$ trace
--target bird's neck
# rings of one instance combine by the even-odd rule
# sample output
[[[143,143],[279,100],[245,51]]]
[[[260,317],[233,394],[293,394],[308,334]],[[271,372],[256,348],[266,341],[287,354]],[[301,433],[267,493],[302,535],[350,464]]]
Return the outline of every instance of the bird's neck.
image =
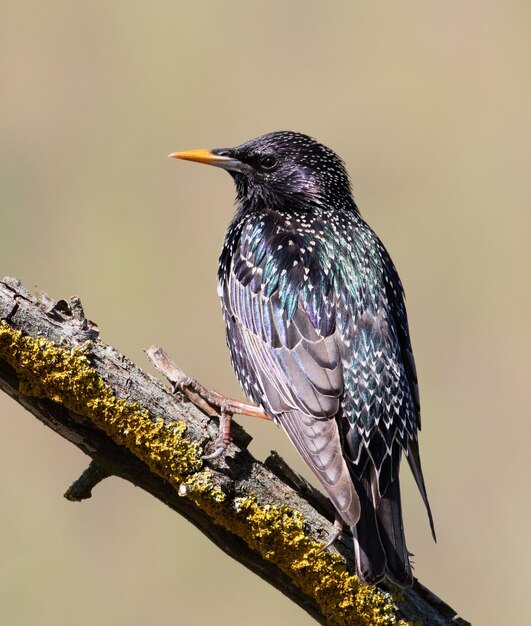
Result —
[[[352,196],[346,195],[340,198],[330,199],[326,198],[322,199],[302,195],[298,196],[265,195],[260,193],[254,193],[243,197],[237,194],[237,207],[235,220],[243,220],[250,216],[273,210],[286,215],[293,215],[294,218],[301,217],[305,219],[321,218],[325,220],[338,213],[342,213],[356,218],[360,218],[359,210]]]

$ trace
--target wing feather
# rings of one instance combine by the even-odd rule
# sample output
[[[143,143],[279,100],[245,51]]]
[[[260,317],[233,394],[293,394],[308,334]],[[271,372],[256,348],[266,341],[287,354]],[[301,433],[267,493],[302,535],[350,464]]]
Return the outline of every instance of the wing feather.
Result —
[[[323,486],[347,524],[355,525],[360,515],[359,502],[343,454],[342,443],[336,419],[343,390],[343,379],[340,353],[336,338],[332,312],[324,310],[321,302],[318,314],[309,316],[308,305],[297,291],[284,295],[280,290],[293,289],[297,283],[302,283],[302,272],[291,259],[285,260],[280,268],[269,267],[268,271],[282,274],[274,291],[268,295],[266,264],[272,262],[266,247],[260,247],[258,258],[250,245],[244,245],[235,256],[247,255],[235,262],[222,290],[231,356],[243,387],[253,400],[258,403],[279,423]],[[252,289],[248,287],[249,266],[254,264]]]
[[[352,476],[361,481],[372,466],[375,510],[397,476],[401,450],[405,450],[424,500],[428,506],[425,488],[415,448],[420,416],[417,380],[400,280],[390,258],[382,244],[365,224],[356,235],[363,246],[363,258],[374,276],[360,279],[364,274],[355,257],[344,259],[332,282],[316,254],[308,254],[295,233],[287,233],[279,214],[250,218],[234,248],[230,268],[223,276],[222,291],[230,350],[237,374],[248,395],[281,425],[321,483],[347,523],[354,526],[361,511]],[[338,279],[339,270],[346,272]]]

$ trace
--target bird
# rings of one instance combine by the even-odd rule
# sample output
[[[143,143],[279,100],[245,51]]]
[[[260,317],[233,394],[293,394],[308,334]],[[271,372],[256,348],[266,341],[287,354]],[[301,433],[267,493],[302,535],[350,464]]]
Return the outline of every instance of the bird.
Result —
[[[380,239],[363,219],[353,197],[349,175],[340,156],[308,135],[291,131],[275,131],[258,137],[235,147],[177,152],[168,156],[217,166],[231,174],[236,188],[236,210],[225,236],[218,267],[218,288],[226,329],[226,337],[235,374],[249,399],[282,428],[326,492],[337,512],[338,531],[330,535],[334,541],[344,523],[352,529],[356,574],[363,583],[376,584],[385,579],[401,587],[412,586],[414,578],[404,534],[399,479],[400,458],[405,455],[425,505],[434,541],[435,529],[420,462],[418,436],[421,424],[417,375],[410,338],[402,284],[390,256]]]

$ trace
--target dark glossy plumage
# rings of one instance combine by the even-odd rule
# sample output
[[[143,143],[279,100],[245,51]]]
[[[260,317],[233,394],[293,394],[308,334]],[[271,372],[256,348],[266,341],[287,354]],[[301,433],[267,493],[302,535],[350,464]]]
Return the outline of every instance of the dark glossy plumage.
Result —
[[[417,432],[420,427],[419,397],[402,287],[393,263],[382,243],[361,217],[353,199],[345,167],[335,153],[305,135],[286,131],[267,134],[233,149],[213,150],[214,154],[227,160],[218,164],[230,172],[236,184],[238,207],[226,235],[219,266],[219,289],[227,331],[227,339],[236,373],[248,396],[280,424],[325,489],[344,521],[353,529],[358,576],[369,583],[386,577],[400,585],[410,585],[413,578],[403,532],[398,472],[401,454],[405,452],[425,503],[433,527],[418,454]]]

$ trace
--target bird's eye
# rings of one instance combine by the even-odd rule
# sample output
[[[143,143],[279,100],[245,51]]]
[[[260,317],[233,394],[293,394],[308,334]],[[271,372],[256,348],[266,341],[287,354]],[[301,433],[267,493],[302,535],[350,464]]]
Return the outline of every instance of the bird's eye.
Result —
[[[270,172],[276,169],[277,165],[277,160],[274,156],[270,155],[265,155],[267,156],[263,156],[260,160],[260,164],[261,168],[265,171]]]

